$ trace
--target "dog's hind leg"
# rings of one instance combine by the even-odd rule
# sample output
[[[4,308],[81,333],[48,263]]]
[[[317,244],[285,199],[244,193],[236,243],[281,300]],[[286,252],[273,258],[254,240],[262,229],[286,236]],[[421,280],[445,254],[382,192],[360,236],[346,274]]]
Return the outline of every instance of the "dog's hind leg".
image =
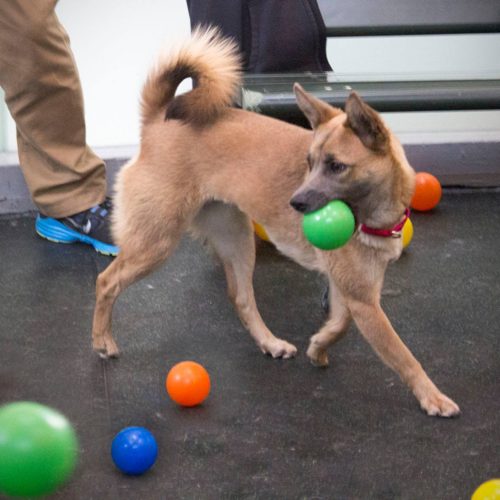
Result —
[[[296,347],[285,341],[274,336],[265,324],[257,308],[255,300],[252,280],[255,263],[255,239],[250,219],[236,207],[218,202],[212,202],[204,207],[196,217],[194,225],[195,232],[206,238],[223,263],[228,285],[228,294],[234,304],[242,323],[248,330],[262,352],[269,354],[275,358],[289,358],[294,357],[297,351]]]
[[[307,351],[307,355],[313,364],[317,366],[328,366],[328,358],[327,349],[333,344],[343,337],[347,330],[351,321],[351,315],[342,295],[337,288],[334,282],[330,279],[329,291],[329,318],[323,327],[316,334],[311,337],[309,346]]]
[[[164,218],[158,218],[161,227],[153,228],[145,224],[137,223],[127,229],[129,236],[122,238],[120,253],[114,261],[98,276],[96,286],[96,303],[94,315],[92,335],[93,349],[103,358],[118,356],[119,352],[112,335],[112,308],[118,296],[130,285],[151,272],[166,260],[175,247],[182,233],[182,220],[170,220],[165,216]]]

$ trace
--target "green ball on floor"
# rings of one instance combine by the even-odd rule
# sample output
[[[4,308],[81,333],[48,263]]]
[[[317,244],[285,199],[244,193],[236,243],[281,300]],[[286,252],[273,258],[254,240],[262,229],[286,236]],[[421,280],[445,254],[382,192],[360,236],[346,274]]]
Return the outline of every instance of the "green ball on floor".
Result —
[[[53,492],[63,483],[67,480],[74,470],[77,461],[78,445],[75,433],[69,421],[61,413],[46,406],[32,402],[14,402],[0,408],[0,492],[10,496],[27,497],[46,495]]]
[[[347,204],[340,200],[333,200],[321,208],[313,212],[304,215],[303,222],[303,230],[306,237],[311,244],[323,250],[333,250],[339,248],[347,243],[353,235],[355,228],[355,219],[351,210]]]

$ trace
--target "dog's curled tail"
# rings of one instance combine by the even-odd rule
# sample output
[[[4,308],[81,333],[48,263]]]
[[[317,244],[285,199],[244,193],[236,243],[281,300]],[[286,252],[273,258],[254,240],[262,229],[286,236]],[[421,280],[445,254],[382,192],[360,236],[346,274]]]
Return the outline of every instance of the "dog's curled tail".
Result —
[[[218,29],[213,27],[197,27],[189,39],[172,51],[160,56],[156,64],[151,70],[143,87],[141,104],[143,125],[162,115],[165,119],[178,119],[194,125],[204,125],[212,122],[234,101],[241,81],[241,65],[238,47],[232,39],[222,37]],[[193,90],[175,97],[177,86],[186,78],[193,78]]]

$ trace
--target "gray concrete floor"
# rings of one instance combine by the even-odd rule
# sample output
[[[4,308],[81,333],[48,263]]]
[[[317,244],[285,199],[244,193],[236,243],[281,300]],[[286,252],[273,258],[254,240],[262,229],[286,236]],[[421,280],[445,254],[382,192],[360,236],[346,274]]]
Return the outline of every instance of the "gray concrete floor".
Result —
[[[458,419],[444,420],[424,416],[413,397],[394,374],[380,362],[354,329],[332,351],[330,369],[312,368],[304,354],[309,336],[321,326],[324,316],[319,304],[324,281],[280,256],[268,245],[260,245],[255,280],[257,299],[263,316],[274,333],[296,344],[300,352],[295,360],[281,361],[262,356],[243,329],[226,297],[222,270],[195,241],[186,240],[164,268],[127,290],[115,306],[114,332],[123,352],[120,360],[101,361],[90,350],[90,334],[96,274],[110,262],[86,247],[51,244],[35,236],[32,218],[0,218],[0,403],[30,399],[58,408],[73,421],[81,443],[79,465],[71,481],[53,498],[62,499],[447,499],[468,499],[475,487],[487,479],[500,476],[500,243],[500,192],[465,193],[447,192],[437,211],[412,215],[416,235],[408,250],[387,274],[383,305],[398,332],[440,388],[459,403],[463,413]],[[145,425],[155,434],[160,448],[157,464],[143,477],[129,478],[116,471],[108,454],[114,433],[129,425]],[[163,381],[170,366],[185,358],[200,361],[212,375],[212,395],[200,408],[180,409],[168,399]]]

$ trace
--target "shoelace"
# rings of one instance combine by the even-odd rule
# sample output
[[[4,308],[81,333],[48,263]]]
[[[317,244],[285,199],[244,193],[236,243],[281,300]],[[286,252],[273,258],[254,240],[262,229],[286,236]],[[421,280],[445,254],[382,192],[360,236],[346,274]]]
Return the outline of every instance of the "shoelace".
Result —
[[[110,211],[112,207],[112,203],[110,198],[106,198],[104,202],[91,208],[90,210],[87,210],[87,214],[89,212],[97,216],[101,219],[102,219],[107,216]]]
[[[110,198],[106,198],[104,202],[76,215],[67,218],[72,224],[80,226],[81,230],[88,235],[91,231],[99,228],[112,209],[112,202]]]

